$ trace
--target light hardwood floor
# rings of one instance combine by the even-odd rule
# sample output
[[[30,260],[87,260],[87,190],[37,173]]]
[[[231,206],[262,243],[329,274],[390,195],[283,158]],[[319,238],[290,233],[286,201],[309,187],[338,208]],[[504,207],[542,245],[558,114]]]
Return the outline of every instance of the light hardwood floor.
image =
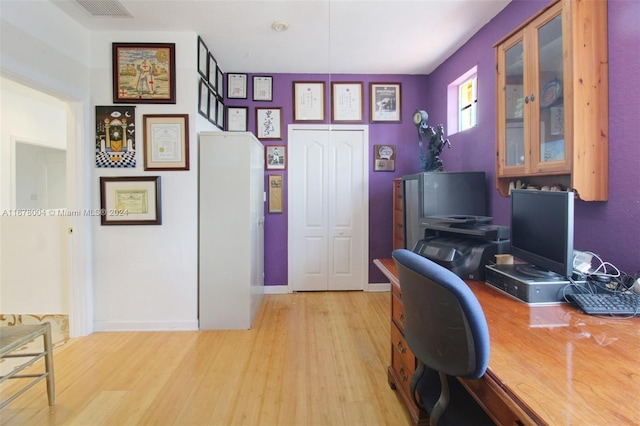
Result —
[[[48,408],[44,383],[40,383],[0,411],[0,425],[352,425],[410,425],[410,419],[396,392],[391,390],[387,382],[387,369],[390,359],[390,293],[334,292],[312,292],[281,295],[265,295],[252,330],[184,332],[128,332],[98,333],[72,340],[54,352],[56,403],[54,408]],[[4,383],[0,391],[3,395],[12,389]]]

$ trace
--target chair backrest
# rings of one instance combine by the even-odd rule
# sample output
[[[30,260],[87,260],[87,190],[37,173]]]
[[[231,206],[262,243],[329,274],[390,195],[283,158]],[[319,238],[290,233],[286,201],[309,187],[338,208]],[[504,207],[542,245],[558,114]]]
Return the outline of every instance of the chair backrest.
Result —
[[[442,266],[406,249],[399,249],[392,253],[397,267],[405,315],[404,333],[407,343],[416,357],[428,367],[451,376],[470,378],[480,378],[486,370],[488,362],[490,349],[489,333],[484,313],[475,295],[461,278]]]

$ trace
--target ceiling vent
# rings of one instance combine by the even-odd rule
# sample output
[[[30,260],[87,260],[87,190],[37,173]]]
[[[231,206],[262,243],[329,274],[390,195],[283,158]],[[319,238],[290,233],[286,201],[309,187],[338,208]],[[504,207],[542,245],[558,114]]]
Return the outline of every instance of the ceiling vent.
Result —
[[[93,16],[98,17],[132,17],[128,10],[117,0],[76,0],[77,5],[78,4]]]

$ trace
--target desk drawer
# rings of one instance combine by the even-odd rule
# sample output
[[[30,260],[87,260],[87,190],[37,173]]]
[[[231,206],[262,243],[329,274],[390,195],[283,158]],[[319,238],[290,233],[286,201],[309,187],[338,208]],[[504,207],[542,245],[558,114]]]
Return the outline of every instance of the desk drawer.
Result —
[[[393,321],[401,331],[403,331],[405,322],[405,313],[403,305],[398,295],[392,293],[392,319]]]
[[[402,180],[400,179],[394,179],[393,196],[394,194],[394,209],[397,210],[403,210],[403,199]]]
[[[392,362],[391,364],[396,376],[398,377],[401,390],[404,393],[408,396],[410,396],[410,384],[411,378],[415,370],[415,358],[408,346],[401,332],[396,326],[392,324],[391,329],[392,357]]]

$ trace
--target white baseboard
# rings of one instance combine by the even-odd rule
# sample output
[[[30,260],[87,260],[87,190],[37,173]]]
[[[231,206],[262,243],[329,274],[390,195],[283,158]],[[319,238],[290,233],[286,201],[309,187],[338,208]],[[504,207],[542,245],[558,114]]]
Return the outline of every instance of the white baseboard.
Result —
[[[269,286],[264,286],[264,294],[287,294],[289,293],[288,286],[286,285],[267,285]]]
[[[391,289],[391,284],[389,283],[370,283],[369,282],[368,287],[365,291],[370,292],[389,292]]]
[[[180,321],[174,322],[160,321],[138,322],[105,321],[94,321],[94,332],[132,331],[198,331],[198,320],[195,321]]]

